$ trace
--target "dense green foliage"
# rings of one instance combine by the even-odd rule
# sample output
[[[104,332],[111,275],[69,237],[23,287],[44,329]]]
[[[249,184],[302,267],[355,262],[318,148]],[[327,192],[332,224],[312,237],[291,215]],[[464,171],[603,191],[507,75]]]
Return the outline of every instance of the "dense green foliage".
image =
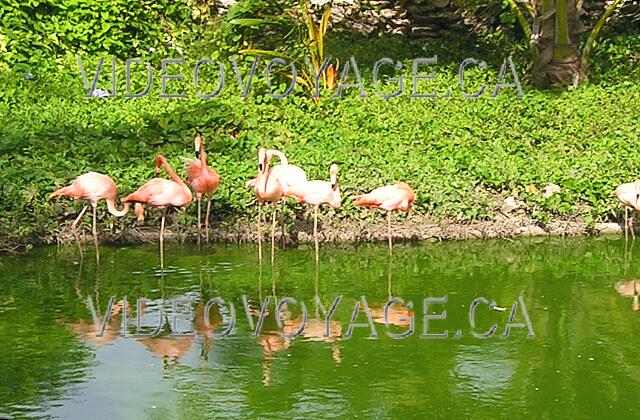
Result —
[[[260,61],[248,98],[244,99],[228,57],[246,47],[273,47],[268,42],[261,44],[255,30],[209,19],[205,2],[198,17],[184,3],[140,2],[127,13],[146,13],[145,37],[132,25],[136,18],[121,19],[105,9],[103,22],[112,22],[114,26],[102,35],[79,25],[63,26],[55,16],[66,13],[78,20],[89,9],[74,2],[58,3],[59,12],[37,20],[29,17],[52,6],[44,2],[28,2],[21,6],[2,6],[3,16],[15,16],[2,26],[4,32],[21,27],[34,38],[12,47],[13,54],[23,54],[30,45],[35,48],[27,65],[14,55],[3,55],[4,70],[0,71],[0,201],[0,236],[3,242],[24,243],[51,239],[81,206],[49,202],[49,193],[90,169],[105,173],[116,179],[120,194],[130,193],[153,175],[153,156],[162,152],[182,172],[181,156],[192,157],[194,130],[204,132],[210,163],[223,178],[214,203],[214,222],[231,225],[255,212],[253,193],[242,184],[255,175],[255,152],[260,145],[285,150],[291,162],[305,168],[311,178],[327,179],[331,162],[341,165],[340,179],[344,197],[401,179],[409,183],[417,192],[416,210],[437,220],[492,220],[506,195],[515,194],[527,203],[527,213],[542,223],[555,218],[581,218],[589,222],[616,219],[621,210],[610,193],[617,184],[637,178],[640,97],[638,57],[640,38],[637,34],[611,37],[595,46],[591,83],[569,91],[540,91],[524,86],[525,98],[517,99],[515,88],[502,89],[497,98],[491,98],[502,62],[512,52],[522,81],[527,59],[522,48],[508,48],[505,39],[479,39],[471,36],[446,43],[421,43],[390,37],[375,39],[329,36],[326,54],[339,58],[342,68],[352,55],[357,61],[368,97],[360,98],[358,89],[347,89],[339,99],[330,97],[335,91],[322,91],[322,99],[316,104],[299,84],[290,97],[279,101],[270,96],[265,81],[265,60]],[[72,51],[80,53],[90,83],[100,56],[117,55],[117,96],[113,98],[89,98]],[[156,70],[151,92],[146,98],[125,99],[124,58],[137,56],[150,61]],[[418,81],[420,93],[438,92],[438,99],[412,99],[411,59],[438,55],[437,66],[420,66],[420,73],[436,72],[435,79]],[[207,101],[199,98],[197,92],[214,92],[220,82],[214,65],[202,66],[199,88],[192,86],[195,60],[208,56],[225,64],[225,86],[220,95]],[[486,82],[488,91],[478,100],[463,99],[458,84],[458,66],[466,57],[476,57],[489,63],[485,71],[471,65],[466,72],[465,91],[474,92]],[[169,80],[167,92],[186,94],[184,99],[161,99],[160,57],[185,56],[185,64],[171,64],[168,73],[185,75],[183,80]],[[372,73],[375,62],[385,56],[403,62],[403,69],[392,73],[392,66],[382,67],[383,81],[374,87]],[[144,66],[132,66],[132,92],[141,92],[146,84]],[[392,92],[398,88],[388,78],[404,76],[404,94],[390,100],[381,99],[375,92]],[[227,18],[245,18],[256,11],[249,1],[233,9]],[[106,61],[97,88],[111,91],[110,64]],[[538,191],[550,182],[562,186],[562,192],[546,200]],[[101,228],[120,231],[131,224],[130,217],[120,221],[111,218]],[[337,215],[345,220],[363,216],[345,200],[345,207]],[[284,72],[275,72],[275,90],[283,92],[290,80]],[[51,23],[66,46],[58,51],[55,41],[44,36]],[[184,52],[169,42],[173,28],[182,35]],[[253,57],[240,57],[240,71],[246,80]],[[293,45],[304,41],[305,34],[296,32],[284,38]],[[193,224],[195,205],[178,219]],[[95,9],[129,6],[119,1]],[[351,68],[348,82],[357,80]],[[442,97],[450,88],[451,98]],[[506,82],[514,81],[507,71]]]
[[[77,1],[73,0],[53,1],[30,0],[18,2],[6,2],[0,6],[0,50],[2,54],[0,64],[22,68],[36,67],[55,57],[59,58],[68,53],[108,54],[123,57],[146,56],[152,49],[165,55],[174,51],[180,51],[180,40],[187,38],[192,29],[191,10],[187,0],[174,1],[154,0]]]

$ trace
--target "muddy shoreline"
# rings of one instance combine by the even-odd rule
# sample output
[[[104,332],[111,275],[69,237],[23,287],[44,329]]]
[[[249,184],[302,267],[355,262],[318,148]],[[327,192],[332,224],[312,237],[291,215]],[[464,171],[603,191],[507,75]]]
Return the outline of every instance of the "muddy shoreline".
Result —
[[[525,217],[511,217],[500,215],[495,220],[474,222],[465,224],[446,221],[437,222],[419,214],[411,214],[407,216],[396,217],[392,226],[394,242],[408,242],[502,238],[509,239],[522,237],[563,236],[584,236],[604,234],[623,235],[622,224],[612,222],[608,223],[598,223],[592,228],[588,227],[586,222],[578,220],[557,220],[543,225]],[[381,213],[363,220],[340,221],[329,216],[318,222],[319,238],[322,243],[353,243],[382,242],[387,240],[387,231],[386,220]],[[131,227],[115,232],[100,231],[100,243],[112,244],[158,243],[158,227],[148,222],[145,226]],[[214,223],[210,229],[209,238],[211,242],[236,243],[257,242],[256,223],[245,219],[232,226],[218,226]],[[288,245],[313,243],[313,219],[299,219],[287,225],[285,238]],[[196,242],[197,236],[196,226],[184,226],[171,222],[166,225],[165,242]],[[35,244],[65,244],[73,242],[74,238],[70,230],[64,228],[55,236],[39,239]],[[79,238],[85,242],[92,242],[91,230],[85,227]],[[263,226],[263,241],[270,241],[270,223]],[[280,240],[281,230],[279,224],[276,229],[276,240]]]

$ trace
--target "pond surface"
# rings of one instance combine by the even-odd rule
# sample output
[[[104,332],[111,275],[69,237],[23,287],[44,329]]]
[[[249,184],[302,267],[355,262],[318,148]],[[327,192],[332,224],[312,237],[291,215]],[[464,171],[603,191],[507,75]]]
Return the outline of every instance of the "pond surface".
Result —
[[[473,241],[397,246],[391,259],[384,244],[345,249],[323,248],[318,268],[311,248],[278,250],[274,267],[267,261],[260,270],[254,246],[218,245],[203,248],[167,244],[164,269],[160,270],[156,246],[102,247],[98,265],[90,248],[81,261],[76,248],[41,248],[19,256],[2,256],[0,262],[0,348],[4,348],[0,372],[0,417],[111,418],[293,417],[298,418],[365,417],[510,417],[640,417],[640,345],[640,313],[633,310],[634,279],[640,278],[640,254],[617,238],[507,241]],[[448,338],[421,337],[425,329],[423,299],[446,297],[446,303],[429,303],[427,313],[434,317],[446,311],[446,319],[429,319],[426,327],[431,335],[448,331]],[[296,333],[304,315],[300,302],[304,303],[307,315],[304,331],[295,339],[284,339],[279,332]],[[390,296],[413,302],[412,310],[398,303],[389,306],[386,326],[383,311]],[[497,303],[493,310],[486,302],[475,306],[472,329],[469,312],[476,297]],[[276,299],[295,298],[281,305],[282,328],[276,323]],[[409,331],[413,315],[415,332],[402,340],[387,335]],[[513,307],[519,297],[510,334],[503,338]],[[496,323],[495,334],[485,339],[472,335],[488,331]],[[360,304],[351,335],[347,338],[357,300]],[[156,338],[135,335],[138,321],[141,335],[159,329]],[[224,304],[205,305],[216,296],[224,299]],[[254,336],[265,300],[261,331]],[[170,331],[195,334],[171,338]],[[331,312],[328,337],[325,318]],[[332,305],[338,296],[342,297],[332,313]],[[104,321],[104,335],[96,338]]]

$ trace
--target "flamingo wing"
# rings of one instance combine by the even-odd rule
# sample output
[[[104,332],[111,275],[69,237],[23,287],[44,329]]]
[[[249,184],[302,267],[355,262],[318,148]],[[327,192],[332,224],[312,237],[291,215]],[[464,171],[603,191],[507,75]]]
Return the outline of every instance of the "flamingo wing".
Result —
[[[201,163],[199,160],[195,159],[183,158],[183,161],[188,165],[186,169],[187,177],[189,183],[193,183],[191,182],[200,174],[201,170]]]
[[[182,206],[188,204],[191,200],[191,192],[185,187],[171,180],[159,178],[153,178],[133,193],[124,198],[123,202],[134,202],[143,204],[147,204],[158,207],[173,206]]]
[[[385,186],[377,188],[367,194],[352,197],[354,205],[367,207],[378,208],[389,211],[392,210],[398,210],[407,211],[414,199],[415,195],[409,186],[403,183],[397,183],[399,184]]]
[[[279,164],[273,167],[270,172],[271,176],[277,177],[281,185],[284,186],[290,187],[298,185],[304,185],[307,181],[307,177],[305,171],[299,167],[295,165],[287,165],[286,170],[284,166]]]
[[[331,183],[323,180],[314,180],[292,186],[288,189],[287,196],[293,197],[299,202],[303,201],[308,204],[313,205],[320,205],[326,203],[335,208],[340,207],[341,201],[339,190],[334,190]]]
[[[109,176],[95,172],[89,172],[76,178],[71,185],[58,189],[51,194],[50,198],[58,196],[68,196],[77,199],[83,199],[95,203],[102,199],[115,199],[116,195],[116,184]]]

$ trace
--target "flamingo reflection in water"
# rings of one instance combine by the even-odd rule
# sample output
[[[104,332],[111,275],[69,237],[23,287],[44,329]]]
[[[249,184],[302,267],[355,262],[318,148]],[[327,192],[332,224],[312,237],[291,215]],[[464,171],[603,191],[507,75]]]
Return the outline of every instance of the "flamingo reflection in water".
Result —
[[[194,334],[175,337],[171,337],[161,333],[159,335],[142,338],[138,338],[137,341],[145,346],[145,348],[159,358],[162,359],[165,367],[172,366],[178,363],[193,347],[197,340],[198,335],[202,337],[203,345],[201,354],[206,360],[211,344],[211,338],[216,326],[220,324],[221,318],[219,314],[215,312],[213,306],[209,311],[209,319],[208,325],[204,318],[206,305],[205,301],[199,300],[196,306],[194,316]],[[160,327],[168,327],[166,320]],[[140,316],[144,313],[144,306],[141,307],[142,312]]]
[[[379,324],[392,325],[400,327],[412,327],[411,320],[415,313],[414,311],[398,303],[391,304],[387,307],[387,302],[389,302],[393,299],[392,284],[392,258],[389,256],[387,275],[387,288],[388,300],[382,305],[369,305],[369,311],[374,322]],[[387,312],[385,317],[385,307]]]
[[[307,341],[331,343],[332,353],[332,358],[337,363],[341,363],[341,352],[338,344],[342,331],[342,327],[340,323],[334,320],[330,320],[329,325],[329,334],[327,337],[326,332],[327,325],[324,319],[313,318],[306,320],[301,336]],[[302,315],[294,320],[289,320],[284,322],[284,332],[287,334],[294,334],[298,332],[302,324]]]
[[[266,331],[260,335],[259,342],[263,349],[263,385],[266,386],[270,385],[272,377],[272,360],[275,353],[281,352],[287,349],[291,346],[291,340],[286,338],[282,337],[278,331]]]
[[[116,302],[112,305],[109,317],[104,330],[101,336],[102,323],[100,314],[94,308],[92,298],[87,295],[87,306],[92,314],[93,319],[91,323],[81,319],[71,324],[72,331],[81,339],[97,347],[101,347],[114,341],[120,336],[122,329],[122,317],[124,302],[123,300]],[[131,308],[127,305],[127,317],[132,316]],[[78,288],[75,292],[79,293]]]
[[[618,282],[615,286],[616,290],[619,294],[623,296],[632,298],[632,309],[637,312],[640,308],[639,296],[640,294],[640,279],[633,279],[626,282]]]
[[[291,336],[296,334],[301,327],[303,320],[303,315],[291,320],[289,311],[283,310],[283,327],[282,331],[271,330],[262,332],[259,339],[260,344],[263,349],[263,385],[266,386],[270,385],[272,378],[272,364],[276,353],[282,352],[290,348],[293,340],[289,338],[284,337],[281,333]],[[325,338],[326,328],[325,320],[315,319],[306,320],[303,331],[300,336],[309,341],[320,341],[334,344],[332,347],[332,357],[338,364],[341,360],[340,350],[336,343],[339,339],[341,332],[341,326],[339,322],[335,321],[330,321],[330,334]]]
[[[291,346],[291,340],[282,336],[281,332],[275,329],[263,329],[259,337],[259,341],[260,345],[263,349],[263,378],[262,382],[264,387],[270,385],[272,378],[272,362],[275,353],[281,352],[287,349]],[[251,315],[258,317],[263,316],[265,321],[269,320],[269,324],[273,325],[275,318],[268,309],[269,302],[277,302],[275,277],[272,265],[272,276],[271,280],[272,286],[272,296],[269,296],[262,302],[262,270],[260,267],[259,276],[259,299],[263,307],[259,309],[254,306],[249,308]],[[287,320],[291,315],[286,308],[283,311],[284,316]]]
[[[406,308],[399,304],[388,305],[387,313],[385,317],[385,305],[378,306],[374,305],[369,306],[369,311],[374,322],[379,324],[392,325],[400,327],[409,327],[411,324],[411,319],[414,315],[414,311]]]
[[[285,334],[292,335],[298,335],[307,341],[332,343],[332,357],[336,363],[341,363],[341,355],[339,343],[342,332],[342,327],[341,323],[335,320],[330,320],[327,326],[326,318],[327,312],[319,296],[319,266],[316,262],[315,290],[314,299],[314,318],[304,320],[304,315],[302,314],[291,320],[290,312],[287,312],[288,318],[283,321],[283,330]]]
[[[125,304],[124,300],[115,301],[112,297],[107,308],[109,315],[103,332],[102,329],[104,319],[99,310],[100,304],[100,281],[98,271],[94,273],[95,278],[94,293],[84,297],[80,289],[80,282],[83,276],[83,260],[81,256],[80,260],[78,274],[74,285],[74,289],[77,296],[85,305],[92,317],[91,323],[81,318],[70,324],[72,331],[81,339],[97,347],[101,347],[114,341],[120,336],[122,329],[122,315]],[[130,307],[127,304],[126,311],[127,317],[131,317],[132,312]]]

